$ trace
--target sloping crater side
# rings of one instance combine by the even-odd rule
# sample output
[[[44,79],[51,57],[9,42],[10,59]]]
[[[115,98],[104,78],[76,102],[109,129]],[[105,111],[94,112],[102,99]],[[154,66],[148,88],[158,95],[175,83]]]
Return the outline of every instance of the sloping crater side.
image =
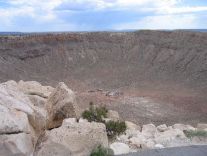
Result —
[[[189,104],[191,109],[196,108],[197,111],[207,112],[206,98],[205,94],[207,90],[207,33],[196,32],[174,31],[170,32],[164,31],[140,31],[136,32],[119,33],[115,32],[71,33],[49,34],[30,34],[22,36],[0,36],[0,82],[6,81],[10,79],[17,80],[35,80],[45,84],[55,86],[58,82],[63,81],[67,83],[72,89],[77,90],[84,88],[100,88],[105,89],[132,88],[136,90],[143,90],[151,95],[153,92],[157,92],[157,95],[166,94],[159,99],[173,98],[170,100],[179,105]]]

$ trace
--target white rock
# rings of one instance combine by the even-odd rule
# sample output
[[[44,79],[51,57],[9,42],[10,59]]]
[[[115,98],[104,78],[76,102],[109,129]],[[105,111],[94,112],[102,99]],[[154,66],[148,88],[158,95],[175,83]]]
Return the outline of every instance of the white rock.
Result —
[[[125,123],[127,127],[127,129],[132,130],[136,130],[140,131],[141,129],[141,127],[129,121],[125,121]]]
[[[157,144],[156,143],[155,148],[161,149],[165,147],[161,144]]]
[[[150,124],[146,124],[148,125],[143,125],[142,130],[142,132],[141,132],[147,139],[152,138],[153,138],[155,134],[157,131],[156,127],[154,126],[156,125]]]
[[[166,124],[162,124],[164,125],[159,125],[157,128],[157,129],[159,132],[163,132],[167,130],[168,130],[168,128]]]
[[[80,111],[77,105],[76,101],[76,97],[73,91],[68,88],[63,82],[62,82],[58,84],[58,85],[55,89],[50,95],[46,103],[46,109],[48,113],[47,120],[47,128],[49,129],[61,126],[62,122],[65,118],[78,118],[80,115]]]
[[[65,148],[73,154],[71,155],[79,156],[83,156],[90,155],[91,151],[99,145],[101,145],[104,147],[108,147],[108,140],[106,132],[106,128],[104,124],[92,122],[93,123],[87,122],[76,122],[75,119],[65,119],[62,126],[58,128],[56,128],[46,132],[46,136],[47,140],[42,144],[38,153],[46,150],[42,150],[49,146],[50,146],[51,142],[52,142],[59,145],[60,147],[65,149]],[[57,151],[58,150],[53,150],[52,147],[50,153]]]
[[[116,155],[126,154],[130,152],[130,149],[128,145],[123,143],[117,142],[115,142],[111,144],[110,147],[113,151],[115,156]]]

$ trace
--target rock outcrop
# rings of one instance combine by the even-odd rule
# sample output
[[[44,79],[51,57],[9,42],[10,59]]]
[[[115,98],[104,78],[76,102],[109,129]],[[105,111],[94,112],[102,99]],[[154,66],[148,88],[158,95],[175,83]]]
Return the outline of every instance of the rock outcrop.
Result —
[[[93,123],[85,122],[77,122],[75,118],[70,118],[72,119],[65,119],[61,127],[47,131],[45,135],[46,141],[41,143],[40,148],[39,146],[40,150],[37,152],[37,156],[45,156],[45,154],[49,156],[46,152],[48,147],[52,147],[56,145],[57,145],[67,153],[70,153],[71,156],[85,156],[90,155],[91,151],[100,145],[104,147],[108,147],[108,140],[106,132],[106,129],[104,124],[92,122]],[[50,153],[55,153],[57,150],[57,148],[49,148],[50,150],[49,154]],[[57,151],[60,152],[62,151]]]
[[[64,83],[59,83],[57,87],[55,89],[50,95],[46,103],[46,109],[48,114],[47,119],[47,128],[49,129],[61,126],[62,122],[65,118],[75,118],[79,117],[80,112],[79,111],[76,101],[74,92],[67,87]]]

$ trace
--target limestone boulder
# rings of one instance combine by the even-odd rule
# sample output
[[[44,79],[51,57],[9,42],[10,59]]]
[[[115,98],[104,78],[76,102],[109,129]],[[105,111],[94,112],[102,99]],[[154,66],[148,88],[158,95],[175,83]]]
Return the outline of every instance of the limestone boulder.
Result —
[[[58,85],[50,95],[46,103],[46,108],[48,116],[47,117],[47,128],[49,129],[61,126],[62,122],[65,118],[75,118],[80,116],[80,112],[76,102],[76,97],[73,91],[68,88],[63,82],[62,82],[58,84]]]
[[[21,80],[20,82],[19,80],[18,87],[23,93],[30,95],[35,95],[39,96],[43,98],[48,98],[51,93],[54,89],[53,87],[49,86],[42,86],[39,82],[33,81],[26,81],[26,82]]]
[[[110,147],[113,151],[115,156],[116,155],[126,154],[130,152],[130,149],[128,145],[124,143],[119,142],[115,142],[111,144]]]
[[[34,150],[34,146],[32,140],[32,136],[31,138],[30,134],[22,133],[17,133],[19,134],[2,135],[0,135],[0,147],[4,148],[5,152],[4,150],[5,155],[1,155],[4,156],[10,153],[11,155],[14,154],[19,154],[27,156],[32,156]],[[0,148],[0,153],[2,152]]]
[[[86,121],[84,122],[77,122],[76,119],[72,118],[73,119],[65,119],[61,127],[57,128],[51,130],[46,132],[45,138],[47,138],[46,141],[41,144],[39,148],[40,149],[37,153],[38,156],[40,156],[42,152],[43,151],[47,150],[46,146],[47,148],[49,146],[51,150],[50,153],[57,152],[57,151],[61,152],[61,151],[57,149],[53,149],[52,147],[56,145],[53,144],[58,144],[59,147],[64,150],[68,153],[71,152],[72,155],[77,156],[85,156],[90,155],[91,151],[97,147],[97,146],[101,145],[104,147],[108,147],[108,140],[105,125],[101,123],[97,123],[93,122],[91,123]]]

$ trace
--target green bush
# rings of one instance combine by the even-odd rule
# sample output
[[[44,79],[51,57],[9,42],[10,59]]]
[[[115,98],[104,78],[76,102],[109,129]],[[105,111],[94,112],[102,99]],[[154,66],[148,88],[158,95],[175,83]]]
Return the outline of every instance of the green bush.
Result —
[[[119,121],[110,121],[106,123],[105,122],[108,137],[112,138],[116,136],[117,135],[119,135],[125,132],[126,128],[126,126],[125,122]]]
[[[82,116],[85,120],[86,119],[90,122],[94,121],[95,122],[103,122],[103,118],[106,118],[107,116],[108,109],[107,111],[106,107],[95,107],[91,101],[90,105],[89,110],[85,110],[82,114]]]
[[[126,126],[125,122],[117,121],[111,121],[105,122],[103,119],[103,118],[107,118],[107,114],[108,110],[107,111],[106,107],[95,107],[91,101],[90,105],[89,110],[85,110],[82,114],[82,116],[83,118],[88,120],[90,122],[94,121],[95,122],[100,122],[105,124],[108,137],[111,138],[115,137],[117,135],[121,134],[126,131]]]
[[[112,150],[110,149],[103,148],[102,146],[99,146],[95,149],[94,149],[90,155],[91,156],[113,156],[114,155]]]
[[[207,137],[207,131],[201,130],[185,130],[183,131],[186,136],[186,137],[190,138],[195,137]]]

